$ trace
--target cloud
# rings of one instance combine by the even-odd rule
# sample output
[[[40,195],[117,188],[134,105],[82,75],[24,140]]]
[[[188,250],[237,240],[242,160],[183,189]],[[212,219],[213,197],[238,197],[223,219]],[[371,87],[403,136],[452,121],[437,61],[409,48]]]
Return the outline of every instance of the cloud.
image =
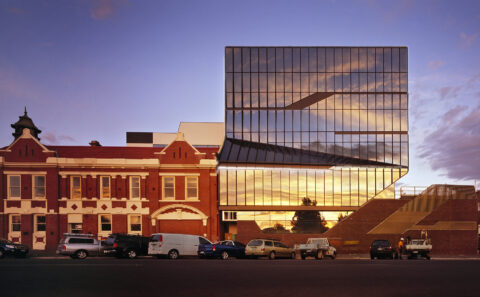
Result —
[[[443,60],[440,60],[436,61],[430,61],[428,64],[428,66],[434,70],[443,65],[444,64]]]
[[[460,47],[465,48],[467,48],[471,46],[471,45],[477,37],[478,35],[478,33],[475,33],[470,36],[462,32],[461,34],[460,32]]]
[[[399,0],[401,1],[396,1],[393,7],[388,7],[386,12],[383,17],[384,21],[392,21],[396,20],[399,16],[406,13],[411,10],[414,6],[415,4],[415,0]]]
[[[104,20],[111,16],[115,11],[118,7],[120,5],[126,2],[127,1],[121,0],[95,0],[94,3],[94,7],[90,10],[90,14],[93,19],[100,20]]]
[[[21,8],[15,7],[12,7],[8,8],[8,10],[11,14],[18,15],[23,15],[24,13],[24,12]]]
[[[463,180],[480,179],[480,158],[479,156],[480,142],[480,106],[480,100],[477,105],[468,110],[467,106],[457,106],[451,109],[441,116],[441,124],[432,132],[426,135],[423,144],[419,146],[420,157],[426,159],[433,170],[444,172],[448,178],[459,180]]]
[[[443,87],[439,89],[440,97],[442,100],[452,98],[456,98],[461,89],[462,88],[458,86],[456,87],[446,86],[448,87]]]
[[[40,135],[41,137],[42,142],[45,142],[49,144],[58,144],[62,142],[75,142],[75,139],[72,137],[67,135],[63,135],[55,136],[57,135],[53,132],[47,131],[49,132],[46,132],[42,135]]]

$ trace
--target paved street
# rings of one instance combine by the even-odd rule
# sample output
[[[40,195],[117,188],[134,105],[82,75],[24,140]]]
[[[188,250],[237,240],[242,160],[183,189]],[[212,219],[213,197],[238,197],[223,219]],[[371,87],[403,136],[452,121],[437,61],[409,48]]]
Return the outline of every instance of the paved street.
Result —
[[[304,260],[241,260],[231,259],[226,261],[190,259],[170,260],[145,258],[136,260],[105,258],[90,258],[83,261],[67,259],[19,259],[5,258],[0,261],[0,297],[17,296],[169,296],[321,296],[480,296],[480,260],[405,260],[401,261],[385,260]]]

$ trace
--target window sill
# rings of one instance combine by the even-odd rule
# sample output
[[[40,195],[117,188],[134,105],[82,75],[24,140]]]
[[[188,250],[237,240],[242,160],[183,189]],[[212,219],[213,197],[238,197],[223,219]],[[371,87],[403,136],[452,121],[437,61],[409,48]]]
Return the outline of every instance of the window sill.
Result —
[[[200,200],[199,199],[193,200],[175,200],[171,199],[173,200],[159,200],[159,202],[200,202]]]

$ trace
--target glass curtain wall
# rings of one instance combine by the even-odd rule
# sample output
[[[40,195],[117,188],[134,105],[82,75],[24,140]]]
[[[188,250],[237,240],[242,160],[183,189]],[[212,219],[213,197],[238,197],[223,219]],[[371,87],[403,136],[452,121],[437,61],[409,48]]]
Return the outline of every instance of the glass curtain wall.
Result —
[[[408,172],[408,53],[406,47],[226,47],[225,59],[226,141],[232,140],[238,145],[246,147],[256,144],[266,144],[270,147],[292,149],[296,152],[318,153],[323,156],[345,157],[341,163],[313,164],[285,164],[281,161],[268,163],[240,162],[229,153],[221,152],[219,160],[219,205],[224,206],[272,206],[272,211],[278,206],[300,206],[304,197],[315,200],[318,206],[360,206],[381,192]]]

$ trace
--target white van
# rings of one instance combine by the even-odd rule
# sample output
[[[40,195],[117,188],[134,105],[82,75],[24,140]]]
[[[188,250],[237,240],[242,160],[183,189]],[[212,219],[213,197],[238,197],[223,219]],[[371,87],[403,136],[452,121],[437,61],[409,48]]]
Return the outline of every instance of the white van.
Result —
[[[152,235],[149,245],[148,252],[149,255],[153,255],[159,257],[166,256],[170,259],[176,259],[181,256],[197,256],[198,248],[199,244],[212,244],[209,240],[201,236],[195,235],[180,234],[164,233],[156,233]]]

